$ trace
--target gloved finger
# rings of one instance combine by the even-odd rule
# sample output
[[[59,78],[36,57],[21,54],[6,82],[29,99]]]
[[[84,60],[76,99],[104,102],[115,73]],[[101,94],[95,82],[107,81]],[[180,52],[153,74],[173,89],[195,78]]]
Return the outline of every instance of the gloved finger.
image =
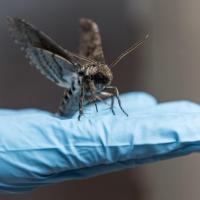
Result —
[[[76,119],[61,120],[53,115],[38,111],[34,114],[7,116],[0,116],[0,156],[1,160],[0,171],[1,182],[5,185],[9,185],[17,190],[27,190],[27,185],[31,188],[64,180],[85,178],[131,167],[146,163],[183,155],[195,151],[199,151],[199,144],[200,136],[199,132],[200,126],[200,110],[198,105],[190,102],[175,102],[173,103],[161,104],[142,111],[130,113],[128,118],[122,115],[108,115],[100,117],[84,118],[79,121]]]

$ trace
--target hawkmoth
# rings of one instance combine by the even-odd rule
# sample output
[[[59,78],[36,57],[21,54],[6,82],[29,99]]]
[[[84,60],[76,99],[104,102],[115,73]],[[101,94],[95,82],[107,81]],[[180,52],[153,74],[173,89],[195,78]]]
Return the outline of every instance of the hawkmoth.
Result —
[[[125,56],[134,50],[139,46],[142,45],[147,37],[143,40],[133,45],[119,56],[111,65],[107,65],[104,57],[99,29],[96,23],[90,19],[86,19],[84,18],[80,19],[80,29],[81,27],[79,54],[75,54],[63,48],[47,35],[46,34],[24,20],[19,18],[8,17],[7,19],[9,26],[9,30],[16,43],[20,44],[22,49],[29,60],[30,64],[34,65],[37,69],[49,79],[61,87],[66,88],[60,104],[58,114],[62,116],[72,117],[79,110],[79,115],[78,120],[84,113],[83,107],[93,101],[98,112],[96,101],[111,97],[111,103],[110,108],[113,114],[116,114],[113,107],[114,103],[114,98],[116,97],[120,108],[124,114],[128,116],[121,104],[117,87],[111,86],[113,75],[111,69],[114,66]]]

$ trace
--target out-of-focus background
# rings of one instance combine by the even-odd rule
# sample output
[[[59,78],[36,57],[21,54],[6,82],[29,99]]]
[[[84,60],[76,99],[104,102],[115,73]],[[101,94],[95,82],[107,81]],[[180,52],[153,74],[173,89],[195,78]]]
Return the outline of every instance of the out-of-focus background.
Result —
[[[96,0],[58,0],[20,0],[16,1],[0,0],[0,108],[16,108],[33,107],[52,111],[56,111],[63,90],[56,86],[44,77],[33,67],[29,66],[22,53],[9,37],[5,17],[9,15],[24,18],[46,32],[66,48],[75,52],[79,43],[78,21],[79,17],[90,17],[98,23],[101,31],[106,60],[108,64],[131,44],[143,38],[145,34],[149,32],[150,38],[145,45],[120,63],[114,70],[114,83],[121,92],[139,90],[150,92],[161,101],[188,99],[200,103],[200,9],[200,1],[192,0],[157,1],[153,0]],[[102,176],[87,180],[66,182],[39,189],[33,192],[19,195],[0,194],[0,199],[7,200],[34,200],[55,199],[64,200],[68,199],[72,200],[85,199],[98,200],[102,199],[129,200],[135,199],[140,200],[177,200],[200,199],[200,155],[191,155],[185,157],[156,163],[125,171]]]

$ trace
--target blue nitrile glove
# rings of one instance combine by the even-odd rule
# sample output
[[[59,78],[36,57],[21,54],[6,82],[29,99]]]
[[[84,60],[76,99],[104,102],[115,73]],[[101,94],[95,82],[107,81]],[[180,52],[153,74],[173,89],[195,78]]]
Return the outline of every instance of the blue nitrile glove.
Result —
[[[85,109],[85,114],[79,122],[76,116],[72,119],[59,118],[53,114],[43,111],[30,109],[18,111],[6,110],[0,110],[0,191],[18,192],[27,191],[42,186],[66,180],[77,179],[82,179],[110,172],[124,169],[148,163],[196,152],[200,151],[200,106],[194,103],[187,101],[157,104],[155,99],[150,95],[143,93],[129,93],[121,96],[122,106],[130,116],[126,117],[119,108],[116,101],[115,105],[116,116],[115,117],[104,103],[98,103],[99,112],[97,114],[93,105],[89,106]]]

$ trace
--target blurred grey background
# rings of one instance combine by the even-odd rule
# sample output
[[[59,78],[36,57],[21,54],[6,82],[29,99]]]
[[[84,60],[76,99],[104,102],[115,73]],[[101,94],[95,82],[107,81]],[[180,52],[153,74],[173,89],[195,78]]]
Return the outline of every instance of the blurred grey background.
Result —
[[[0,0],[0,108],[16,108],[33,107],[52,111],[56,110],[63,91],[45,78],[34,68],[29,66],[22,53],[9,37],[5,17],[9,15],[24,18],[46,32],[66,48],[75,52],[79,43],[78,21],[79,17],[89,17],[95,20],[100,26],[106,59],[108,64],[132,43],[141,39],[148,32],[150,37],[146,44],[121,62],[114,70],[114,85],[117,85],[121,92],[137,90],[147,91],[156,96],[159,101],[165,101],[183,99],[188,99],[200,103],[200,76],[200,2],[195,0],[183,0],[165,1],[151,0],[147,1],[141,0],[83,0],[61,0],[57,1],[51,0],[20,0],[16,1]],[[68,199],[72,200],[85,199],[98,200],[102,199],[129,200],[135,199],[140,200],[184,200],[200,198],[200,175],[199,170],[200,166],[199,155],[191,155],[185,157],[156,163],[129,170],[80,181],[70,181],[39,189],[30,193],[15,195],[0,194],[0,199],[7,200],[25,200],[29,199],[34,200],[55,199],[64,200]]]

